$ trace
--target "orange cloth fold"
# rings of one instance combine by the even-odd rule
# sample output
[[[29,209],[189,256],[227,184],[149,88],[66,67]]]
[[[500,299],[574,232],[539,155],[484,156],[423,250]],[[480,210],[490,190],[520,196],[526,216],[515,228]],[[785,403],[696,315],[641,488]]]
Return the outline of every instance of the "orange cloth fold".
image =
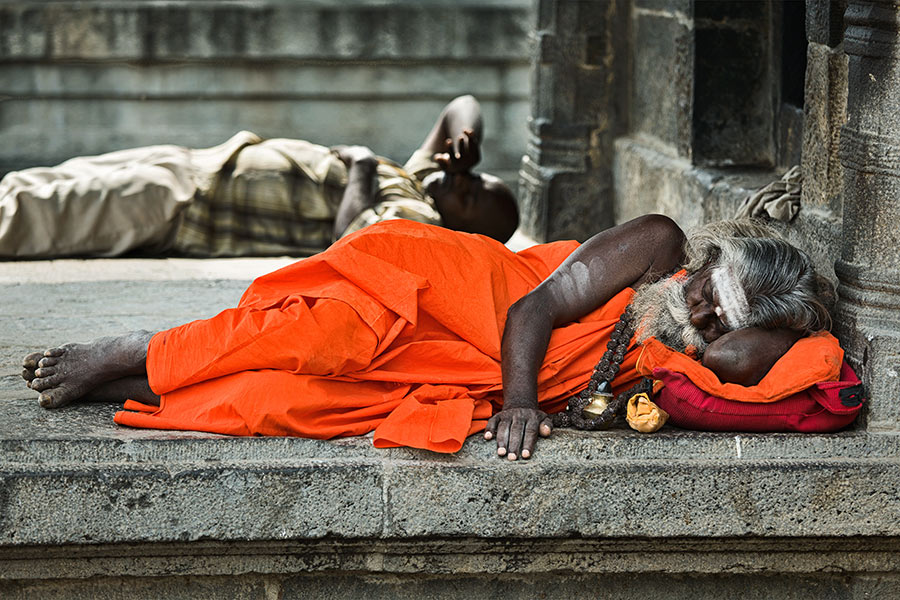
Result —
[[[115,416],[116,423],[138,427],[193,430],[240,435],[294,435],[319,438],[365,434],[374,430],[376,447],[410,446],[451,453],[461,448],[466,436],[484,429],[486,419],[502,404],[500,344],[508,306],[537,286],[578,246],[577,242],[554,242],[514,254],[492,239],[399,220],[374,225],[339,241],[327,251],[256,279],[236,307],[209,318],[155,334],[148,349],[147,370],[151,388],[162,397],[160,407],[150,412],[130,404]],[[554,330],[537,380],[541,409],[553,413],[564,408],[567,397],[583,389],[633,291],[626,288],[603,306],[578,321]],[[630,350],[613,387],[623,389],[638,379],[634,369],[638,352]]]

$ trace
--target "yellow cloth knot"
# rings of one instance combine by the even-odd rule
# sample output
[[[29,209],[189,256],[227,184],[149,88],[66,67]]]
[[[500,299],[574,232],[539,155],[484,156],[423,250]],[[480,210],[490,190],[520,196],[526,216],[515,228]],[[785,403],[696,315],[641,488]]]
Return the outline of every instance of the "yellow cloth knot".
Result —
[[[670,415],[653,403],[646,393],[639,393],[631,397],[628,401],[626,419],[631,428],[643,433],[651,433],[656,431],[662,427]]]

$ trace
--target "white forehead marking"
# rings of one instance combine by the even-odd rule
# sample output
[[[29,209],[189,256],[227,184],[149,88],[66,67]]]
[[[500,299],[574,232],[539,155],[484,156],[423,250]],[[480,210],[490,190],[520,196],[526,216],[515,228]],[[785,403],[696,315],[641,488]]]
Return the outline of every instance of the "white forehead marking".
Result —
[[[745,292],[731,269],[729,265],[722,265],[714,268],[711,272],[710,278],[718,297],[718,304],[716,312],[731,330],[739,329],[747,326],[749,318],[749,306]]]

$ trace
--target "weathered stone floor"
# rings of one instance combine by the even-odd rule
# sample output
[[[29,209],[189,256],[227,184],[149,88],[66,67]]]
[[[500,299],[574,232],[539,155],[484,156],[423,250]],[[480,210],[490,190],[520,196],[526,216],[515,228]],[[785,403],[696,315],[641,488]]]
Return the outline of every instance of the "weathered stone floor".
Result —
[[[284,259],[192,261],[168,259],[0,263],[0,292],[5,310],[0,335],[0,597],[293,597],[308,593],[313,597],[480,597],[505,590],[526,596],[573,597],[614,589],[621,599],[664,592],[671,598],[735,597],[751,587],[758,598],[833,598],[896,597],[900,591],[900,498],[900,436],[852,431],[834,435],[701,434],[670,429],[649,437],[621,429],[595,434],[560,432],[541,444],[534,460],[511,464],[494,456],[491,445],[473,437],[459,454],[445,457],[410,449],[375,450],[367,437],[329,442],[287,438],[235,438],[195,433],[130,430],[112,424],[113,404],[80,405],[54,411],[41,410],[18,374],[21,356],[34,349],[138,328],[154,330],[206,316],[235,303],[251,277],[286,263]]]

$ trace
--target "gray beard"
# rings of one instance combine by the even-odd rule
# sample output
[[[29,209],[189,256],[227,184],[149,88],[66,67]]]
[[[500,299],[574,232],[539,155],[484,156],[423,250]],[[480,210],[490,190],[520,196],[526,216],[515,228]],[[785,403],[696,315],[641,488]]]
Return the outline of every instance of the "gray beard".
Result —
[[[638,320],[637,335],[637,343],[642,343],[649,337],[654,337],[667,346],[683,353],[688,346],[694,346],[701,356],[708,345],[697,328],[690,323],[690,314],[685,295],[687,278],[680,280],[667,278],[654,283],[643,284],[636,292],[632,304],[632,312]]]

